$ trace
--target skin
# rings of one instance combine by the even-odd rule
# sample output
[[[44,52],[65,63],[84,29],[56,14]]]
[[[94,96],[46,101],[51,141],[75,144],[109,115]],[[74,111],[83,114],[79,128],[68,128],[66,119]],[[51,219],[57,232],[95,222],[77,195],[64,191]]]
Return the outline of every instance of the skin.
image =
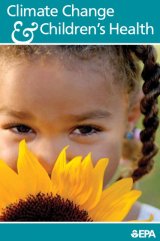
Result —
[[[131,112],[128,111],[128,95],[117,85],[113,84],[114,80],[114,75],[110,63],[106,64],[107,70],[107,75],[100,74],[101,70],[100,65],[97,70],[96,63],[89,61],[84,63],[79,60],[79,66],[78,70],[64,64],[57,58],[52,58],[45,61],[41,61],[35,60],[31,63],[24,61],[17,61],[13,64],[8,63],[1,66],[0,77],[1,84],[0,93],[1,98],[0,105],[0,158],[4,160],[10,167],[16,170],[16,166],[18,151],[18,147],[20,140],[25,139],[31,151],[35,153],[46,170],[50,174],[56,159],[59,153],[64,146],[69,145],[67,152],[67,161],[71,160],[74,156],[79,155],[85,156],[92,151],[92,158],[95,165],[99,158],[108,157],[110,160],[109,165],[105,174],[104,185],[112,178],[116,171],[121,157],[123,137],[131,120]]]

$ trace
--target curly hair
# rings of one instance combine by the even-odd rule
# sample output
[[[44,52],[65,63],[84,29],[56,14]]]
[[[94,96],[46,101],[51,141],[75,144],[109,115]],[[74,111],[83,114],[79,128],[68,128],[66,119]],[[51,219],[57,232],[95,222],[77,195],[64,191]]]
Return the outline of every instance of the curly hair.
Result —
[[[142,73],[142,77],[144,81],[143,87],[142,88],[144,95],[143,99],[141,101],[141,112],[144,116],[143,124],[145,128],[140,132],[140,137],[142,144],[142,153],[143,155],[138,162],[138,167],[133,171],[132,175],[134,182],[140,178],[151,170],[153,166],[153,158],[158,151],[158,149],[155,143],[155,134],[157,129],[159,125],[158,112],[158,97],[160,94],[160,66],[156,62],[156,54],[155,50],[152,45],[147,46],[141,45],[143,46],[130,46],[131,51],[133,51],[138,58],[143,62],[144,66]]]

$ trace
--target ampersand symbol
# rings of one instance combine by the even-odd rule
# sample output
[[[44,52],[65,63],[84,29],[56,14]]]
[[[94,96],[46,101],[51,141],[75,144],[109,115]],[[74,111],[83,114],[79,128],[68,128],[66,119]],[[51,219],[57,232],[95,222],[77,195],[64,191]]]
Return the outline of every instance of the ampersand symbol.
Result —
[[[14,27],[14,31],[12,33],[11,37],[14,43],[19,44],[27,44],[31,43],[34,37],[34,36],[33,32],[37,30],[38,28],[38,24],[35,22],[31,23],[32,28],[31,26],[31,28],[27,28],[23,29],[22,34],[25,38],[29,38],[27,40],[23,41],[16,40],[18,39],[15,36],[16,33],[21,31],[21,26],[22,28],[23,24],[21,21],[17,21],[16,23],[15,21]]]

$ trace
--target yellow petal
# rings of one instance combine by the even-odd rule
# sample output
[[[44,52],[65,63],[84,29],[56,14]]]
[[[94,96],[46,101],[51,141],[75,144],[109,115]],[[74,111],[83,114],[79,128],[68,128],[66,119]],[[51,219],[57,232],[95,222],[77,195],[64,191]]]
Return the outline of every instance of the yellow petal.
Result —
[[[94,167],[93,166],[91,157],[91,153],[87,153],[89,154],[87,155],[86,156],[83,160],[82,164],[82,168],[85,170],[88,170],[89,173],[92,169],[93,170]]]
[[[118,198],[131,190],[133,185],[133,179],[131,178],[126,178],[122,179],[114,183],[109,187],[107,188],[103,191],[101,199],[99,204],[100,206],[102,201],[110,203],[117,199]]]
[[[52,171],[51,178],[52,182],[54,183],[58,182],[61,175],[65,169],[66,165],[66,149],[69,147],[67,146],[66,148],[65,146],[59,155],[54,165],[54,167]]]
[[[15,202],[20,199],[18,198],[23,198],[26,196],[25,187],[18,176],[17,173],[12,170],[7,164],[2,161],[0,161],[0,199],[1,197],[0,204],[0,208],[2,208],[6,206],[11,203]]]
[[[76,205],[77,204],[81,206],[86,202],[91,194],[92,190],[93,171],[93,167],[91,157],[91,153],[89,153],[84,159],[81,165],[80,185],[80,192],[78,192],[76,197],[75,198]]]
[[[48,193],[53,192],[52,185],[52,183],[46,171],[39,162],[37,158],[33,153],[29,151],[24,140],[20,142],[19,151],[18,161],[17,166],[19,177],[25,182],[27,191],[28,191],[28,194],[35,194],[39,192]]]
[[[74,179],[74,187],[72,187],[72,192],[71,194],[74,200],[80,193],[89,190],[87,189],[91,187],[92,186],[88,183],[91,183],[91,178],[89,178],[92,171],[93,171],[93,167],[91,159],[91,153],[89,153],[83,160],[82,162],[82,158],[81,156],[80,160],[81,158],[81,162],[79,159],[79,161],[77,160],[76,162],[76,158],[72,159],[75,161],[75,171],[73,168],[74,166],[71,168],[74,170],[68,170],[68,175],[70,175],[70,178],[71,180]],[[71,162],[70,164],[70,161],[67,165],[67,168],[71,167],[69,165],[73,163]],[[87,195],[86,198],[87,200]],[[72,182],[73,184],[73,181]]]
[[[81,205],[87,200],[90,195],[92,189],[92,185],[93,173],[93,169],[94,169],[91,158],[91,153],[88,153],[88,154],[83,160],[81,164],[81,171],[79,181],[79,188],[77,190],[76,194],[80,196],[76,197],[79,199],[79,204],[81,204]],[[82,197],[82,193],[83,193],[85,197]]]
[[[100,159],[96,165],[93,171],[92,188],[92,192],[88,200],[84,203],[83,207],[88,211],[94,208],[100,200],[102,192],[103,185],[104,173],[109,161],[107,158],[102,158],[104,159]]]
[[[133,205],[139,197],[141,194],[141,192],[136,190],[133,190],[128,193],[120,197],[115,201],[113,201],[110,205],[103,203],[103,204],[98,211],[99,212],[93,210],[89,213],[95,222],[96,221],[111,221],[109,222],[121,221],[125,218],[128,213]]]
[[[109,207],[111,203],[113,203],[125,194],[129,192],[131,189],[133,185],[133,179],[131,178],[124,178],[114,183],[109,187],[104,190],[101,196],[101,198],[99,202],[96,207],[94,207],[93,213],[99,212],[100,208],[103,207],[107,206]]]
[[[83,164],[83,169],[82,173],[84,172],[83,176],[82,174],[84,184],[82,189],[78,196],[76,198],[76,202],[80,205],[82,209],[89,210],[95,206],[98,203],[101,196],[102,191],[103,179],[104,171],[108,163],[108,159],[104,158],[104,159],[99,160],[95,168],[93,167],[91,159],[91,155],[89,153],[86,158]]]
[[[67,199],[67,198],[74,201],[74,197],[76,192],[79,187],[80,173],[81,167],[80,169],[82,157],[80,156],[76,156],[78,157],[73,158],[70,162],[66,164],[66,167],[64,171],[63,170],[63,174],[61,177],[61,182],[59,182],[58,190],[58,194],[59,194],[65,198]]]

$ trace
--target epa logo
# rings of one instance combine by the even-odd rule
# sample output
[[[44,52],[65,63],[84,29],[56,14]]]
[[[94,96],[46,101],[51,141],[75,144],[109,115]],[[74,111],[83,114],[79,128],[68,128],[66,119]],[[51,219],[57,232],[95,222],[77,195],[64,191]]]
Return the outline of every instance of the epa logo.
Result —
[[[131,237],[134,238],[156,238],[156,236],[154,230],[133,230],[131,234]]]

